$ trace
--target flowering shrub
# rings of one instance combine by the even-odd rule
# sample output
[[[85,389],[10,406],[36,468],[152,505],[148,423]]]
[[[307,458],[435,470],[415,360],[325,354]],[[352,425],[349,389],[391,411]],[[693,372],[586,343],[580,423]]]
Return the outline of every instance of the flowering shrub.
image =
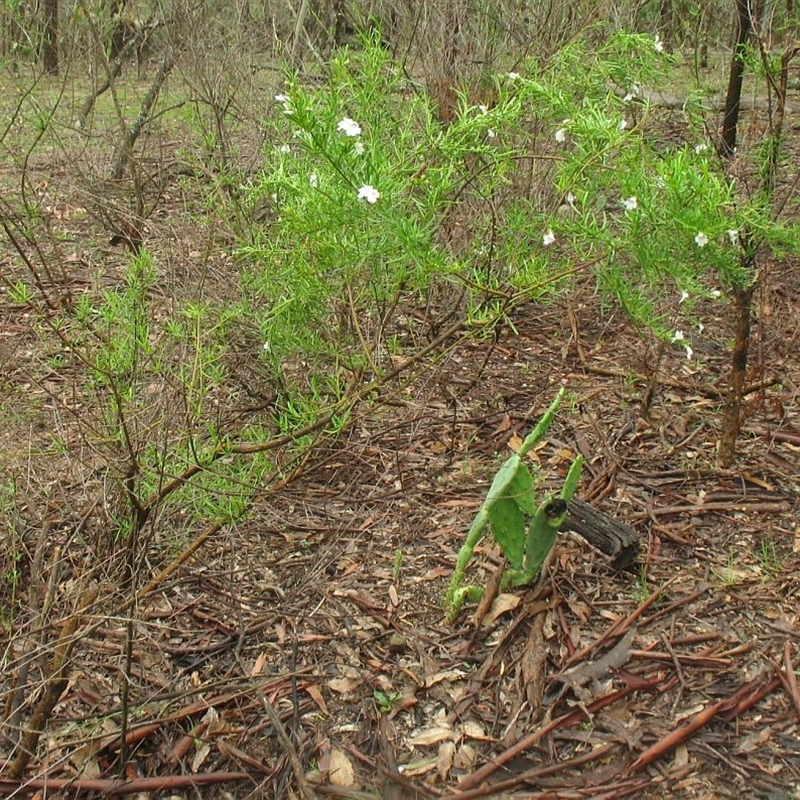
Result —
[[[597,31],[563,48],[548,64],[525,64],[518,71],[495,76],[493,105],[473,104],[464,95],[450,125],[440,124],[428,94],[414,89],[384,49],[370,42],[359,55],[345,51],[330,66],[330,80],[323,90],[290,81],[267,116],[271,137],[265,167],[249,190],[253,203],[272,205],[272,219],[249,232],[239,251],[246,264],[248,299],[276,369],[298,353],[311,364],[318,355],[327,363],[359,365],[381,372],[392,325],[391,312],[407,302],[424,302],[431,289],[449,281],[468,287],[463,300],[471,320],[487,329],[515,303],[555,291],[566,275],[592,268],[602,295],[619,303],[635,324],[695,356],[694,338],[704,330],[692,313],[695,299],[733,294],[756,278],[750,255],[764,244],[776,249],[797,241],[796,235],[774,219],[762,195],[744,196],[710,146],[700,106],[688,100],[685,112],[692,139],[681,145],[660,144],[647,129],[648,106],[638,101],[644,85],[654,88],[669,78],[674,63],[656,37],[618,32],[602,41]]]
[[[689,100],[684,112],[695,141],[667,148],[653,138],[645,125],[650,109],[637,100],[645,83],[652,87],[670,78],[674,65],[658,37],[618,33],[591,52],[584,43],[576,43],[559,52],[547,69],[529,72],[536,77],[519,76],[509,87],[531,109],[543,131],[549,128],[556,166],[553,176],[554,200],[532,216],[553,269],[591,261],[602,293],[617,300],[637,325],[685,348],[688,357],[694,356],[688,329],[703,330],[692,317],[693,301],[700,297],[717,298],[756,279],[747,256],[763,244],[778,250],[798,240],[794,233],[775,219],[761,194],[747,196],[728,175],[707,138],[701,109],[695,114]]]
[[[288,360],[300,356],[312,366],[315,360],[329,361],[379,371],[389,363],[384,357],[393,321],[387,311],[401,307],[399,300],[425,304],[427,294],[457,277],[465,277],[477,289],[466,298],[467,309],[477,320],[486,310],[481,286],[498,282],[484,233],[495,227],[492,199],[510,186],[518,155],[511,135],[525,123],[521,100],[504,92],[492,108],[462,100],[456,120],[446,127],[435,118],[435,107],[425,91],[415,90],[384,48],[369,41],[363,51],[342,53],[330,66],[330,80],[324,88],[304,86],[291,79],[266,116],[270,133],[264,168],[248,190],[253,206],[269,206],[273,215],[264,226],[249,228],[238,251],[245,265],[249,307],[269,347],[264,352],[279,371]],[[545,264],[531,257],[531,247],[505,250],[501,238],[494,242],[495,257],[502,260],[505,277],[520,269],[544,285]],[[475,229],[475,235],[456,239],[445,232],[454,219]],[[451,295],[461,294],[461,286],[452,286]],[[519,241],[513,230],[507,241]]]

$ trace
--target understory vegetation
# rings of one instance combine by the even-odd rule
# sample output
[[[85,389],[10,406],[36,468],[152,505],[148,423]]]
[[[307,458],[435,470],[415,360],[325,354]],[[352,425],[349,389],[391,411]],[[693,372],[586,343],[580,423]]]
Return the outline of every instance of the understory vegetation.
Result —
[[[254,508],[316,464],[335,459],[335,446],[372,416],[387,418],[460,337],[492,346],[524,313],[537,316],[584,292],[609,313],[624,315],[656,380],[661,359],[677,352],[690,370],[703,371],[709,338],[727,346],[727,379],[708,411],[719,441],[712,469],[732,467],[749,386],[760,379],[747,371],[752,299],[770,281],[770,265],[800,254],[793,133],[786,130],[787,76],[796,50],[773,47],[757,32],[731,50],[711,41],[712,73],[698,67],[703,44],[685,31],[709,31],[680,21],[587,18],[534,52],[487,34],[479,73],[461,74],[463,51],[440,51],[436,70],[427,75],[395,15],[350,14],[346,35],[322,45],[340,18],[282,21],[273,52],[237,57],[222,20],[205,19],[202,47],[192,51],[191,18],[154,8],[113,54],[108,45],[121,20],[80,2],[75,9],[73,50],[85,43],[84,55],[47,74],[22,44],[7,54],[2,103],[9,119],[0,132],[3,313],[12,318],[0,406],[4,428],[0,536],[0,634],[7,747],[3,777],[23,779],[68,681],[70,660],[92,628],[98,595],[107,592],[124,641],[117,680],[118,773],[125,776],[129,730],[137,716],[130,671],[141,610],[220,533],[248,524]],[[535,417],[548,416],[499,472],[504,495],[489,494],[452,587],[438,586],[452,624],[463,601],[480,597],[459,584],[487,519],[516,570],[512,587],[532,582],[552,547],[567,506],[552,517],[534,493],[557,484],[564,504],[575,492],[585,454],[568,453],[569,468],[527,470],[523,457],[540,441],[565,393],[535,393]],[[735,149],[725,149],[717,94],[737,68],[747,77],[735,108],[754,98],[761,111]],[[407,569],[400,550],[388,552],[398,575]],[[644,387],[638,399],[646,419],[652,391]],[[679,115],[679,130],[670,130],[664,108]],[[121,72],[135,51],[138,76]],[[66,552],[70,552],[70,579],[60,580]],[[502,541],[509,513],[519,525]],[[576,334],[576,360],[586,363]]]

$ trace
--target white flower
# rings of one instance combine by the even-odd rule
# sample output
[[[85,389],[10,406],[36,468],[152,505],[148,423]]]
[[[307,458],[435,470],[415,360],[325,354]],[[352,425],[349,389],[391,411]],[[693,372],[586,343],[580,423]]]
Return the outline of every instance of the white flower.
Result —
[[[479,111],[484,115],[488,113],[488,109],[486,105],[482,104],[478,106]]]
[[[318,187],[318,175],[315,173],[311,173],[309,176],[309,184],[314,188]]]
[[[727,232],[728,238],[731,244],[735,246],[739,244],[739,231],[734,229],[729,229]]]
[[[542,242],[543,246],[547,247],[555,242],[555,235],[552,229],[548,229],[546,233],[542,236]]]
[[[692,359],[693,355],[693,350],[689,345],[685,345],[686,358],[688,359]]]
[[[704,330],[705,327],[703,323],[698,323],[698,333],[701,334],[705,331]]]
[[[491,139],[496,137],[496,133],[493,129],[489,128],[491,129],[487,129],[487,134],[486,132],[487,138]]]
[[[573,205],[576,199],[573,193],[569,191],[565,197],[566,202],[571,205]]]
[[[566,132],[564,128],[559,128],[555,133],[554,138],[557,143],[564,143],[566,139]]]
[[[699,143],[694,147],[694,151],[696,154],[700,154],[704,152],[708,149],[708,145],[705,143]]]
[[[722,292],[717,289],[715,289],[711,291],[711,293],[712,297],[717,298],[721,297]]]
[[[291,101],[289,97],[284,94],[280,93],[275,95],[275,101],[282,105],[284,114],[288,115],[292,115]]]
[[[625,209],[629,211],[634,210],[638,208],[638,201],[636,196],[632,196],[623,200],[622,203]]]
[[[266,341],[262,346],[263,350],[268,353],[271,352],[271,345],[269,341]]]
[[[689,293],[684,290],[685,291],[681,291],[679,300],[679,304],[681,304],[686,300],[689,298]]]
[[[353,151],[355,155],[363,155],[365,151],[365,147],[362,141],[356,141],[353,146]]]
[[[698,247],[702,248],[706,246],[709,241],[708,236],[704,232],[700,231],[694,238],[694,240]]]
[[[287,154],[291,152],[291,147],[287,144],[283,144],[278,148],[278,152],[282,154]]]
[[[508,73],[506,77],[510,80],[516,80],[520,78],[520,77],[519,73],[512,71]]]
[[[631,88],[629,92],[623,97],[623,102],[629,102],[634,99],[638,96],[641,90],[639,84],[634,83]]]
[[[628,126],[628,122],[624,118],[618,123],[618,128],[620,131],[624,131]]]
[[[372,204],[376,203],[380,196],[380,192],[374,187],[366,183],[365,185],[361,186],[358,192],[358,199],[366,200],[368,203]]]
[[[360,135],[362,131],[360,125],[349,117],[345,117],[337,124],[337,129],[349,137],[355,137]]]
[[[664,50],[664,44],[657,33],[654,38],[654,47],[657,52],[662,53]]]
[[[682,330],[676,330],[673,335],[672,340],[673,342],[684,341],[685,338],[684,333]]]

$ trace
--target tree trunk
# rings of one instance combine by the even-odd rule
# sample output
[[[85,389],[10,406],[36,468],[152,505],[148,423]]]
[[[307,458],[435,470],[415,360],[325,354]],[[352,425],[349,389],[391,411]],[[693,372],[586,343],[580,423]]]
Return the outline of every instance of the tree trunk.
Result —
[[[726,398],[718,447],[717,460],[720,467],[728,469],[734,461],[736,443],[740,431],[742,402],[747,368],[750,338],[752,299],[757,284],[753,284],[745,288],[737,287],[734,291],[735,313],[735,336],[731,359],[728,393]]]
[[[746,53],[745,48],[752,29],[752,25],[748,0],[736,0],[737,14],[737,37],[733,52],[721,136],[721,155],[730,158],[735,151]]]
[[[729,468],[734,461],[736,444],[741,426],[741,413],[749,349],[752,305],[755,284],[748,285],[746,282],[735,287],[733,293],[735,316],[735,335],[731,358],[729,382],[718,445],[717,460],[720,467]],[[729,160],[735,153],[746,52],[745,48],[752,29],[749,0],[736,0],[737,16],[737,35],[731,62],[729,81],[721,133],[720,155]],[[755,257],[748,231],[740,231],[743,265],[748,273],[755,269]]]
[[[43,18],[42,43],[42,61],[45,72],[50,75],[57,75],[59,71],[58,42],[58,0],[43,0],[42,4]]]
[[[661,0],[659,11],[659,31],[665,51],[669,53],[673,53],[674,41],[673,31],[674,33],[673,6],[672,0]]]

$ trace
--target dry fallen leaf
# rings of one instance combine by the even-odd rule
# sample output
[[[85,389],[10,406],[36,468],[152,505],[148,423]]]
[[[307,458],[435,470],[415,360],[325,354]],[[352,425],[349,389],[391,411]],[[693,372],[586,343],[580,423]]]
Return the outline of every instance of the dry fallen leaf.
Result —
[[[265,665],[267,659],[267,655],[265,651],[262,651],[258,656],[255,661],[253,666],[250,671],[250,678],[255,677],[261,674]]]
[[[495,598],[488,612],[482,621],[481,628],[489,628],[500,616],[514,609],[519,606],[521,599],[518,595],[508,593],[504,593]]]
[[[464,670],[452,669],[439,672],[427,677],[424,684],[425,688],[429,688],[443,681],[454,681],[459,680],[465,677],[467,673]]]
[[[327,683],[328,688],[339,694],[347,694],[353,691],[360,686],[363,682],[360,677],[351,677],[345,676],[343,677],[330,679]]]
[[[350,760],[340,749],[333,747],[330,752],[329,761],[329,780],[332,785],[346,787],[353,787],[355,783],[355,774],[353,766]]]
[[[475,763],[477,755],[476,749],[472,746],[468,744],[462,744],[458,749],[454,761],[454,767],[461,770],[471,770]]]
[[[437,762],[437,758],[423,758],[423,759],[398,766],[402,775],[410,777],[420,776],[425,774],[436,768]]]
[[[394,585],[389,585],[389,597],[391,605],[396,608],[399,606],[399,598],[397,590]]]
[[[473,739],[488,741],[493,741],[492,737],[488,736],[487,735],[483,726],[475,720],[466,720],[461,729],[466,737]]]
[[[417,732],[408,738],[407,742],[411,747],[427,746],[453,737],[453,730],[446,726],[436,726]]]
[[[192,771],[196,774],[210,753],[211,749],[210,743],[207,741],[202,744],[200,748],[196,750],[195,754],[192,760]]]
[[[456,747],[454,741],[448,741],[442,743],[439,747],[436,765],[437,771],[442,781],[446,780],[453,764],[456,751]]]
[[[320,688],[316,684],[312,684],[305,687],[306,692],[325,715],[329,715],[329,711],[325,702]]]

